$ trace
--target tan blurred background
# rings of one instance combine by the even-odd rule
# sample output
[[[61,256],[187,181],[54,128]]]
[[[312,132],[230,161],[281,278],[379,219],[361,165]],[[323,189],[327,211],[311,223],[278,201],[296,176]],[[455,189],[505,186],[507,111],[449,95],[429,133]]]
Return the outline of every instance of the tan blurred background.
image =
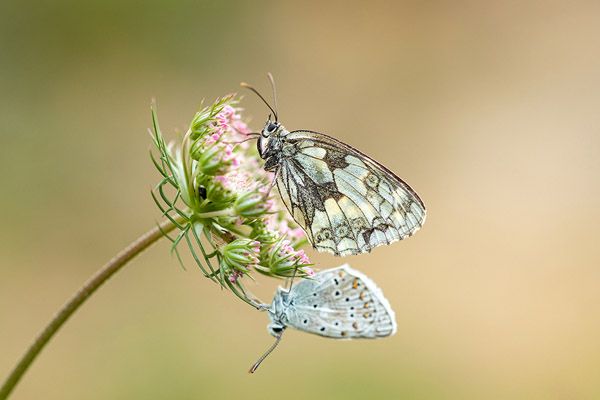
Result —
[[[0,381],[4,378],[33,338],[70,295],[111,256],[154,225],[159,214],[148,193],[159,178],[148,157],[151,98],[156,97],[162,129],[173,137],[175,129],[184,130],[203,97],[209,100],[236,90],[243,79],[270,95],[265,73],[271,70],[277,82],[280,117],[288,129],[316,129],[354,145],[394,170],[417,190],[428,207],[428,221],[417,236],[362,256],[340,259],[308,252],[321,269],[349,262],[379,283],[397,313],[398,334],[381,341],[339,342],[288,330],[280,346],[253,377],[245,371],[274,342],[266,330],[267,319],[201,276],[197,268],[181,269],[162,241],[125,268],[94,296],[55,337],[17,387],[12,399],[193,399],[197,398],[296,399],[408,398],[415,399],[600,399],[600,258],[598,254],[600,182],[600,3],[591,1],[425,2],[219,2],[73,1],[52,2],[3,1],[0,5],[0,125],[3,217],[0,232]],[[244,104],[256,130],[263,122],[268,110],[248,92]],[[256,292],[269,298],[275,284],[264,280]]]

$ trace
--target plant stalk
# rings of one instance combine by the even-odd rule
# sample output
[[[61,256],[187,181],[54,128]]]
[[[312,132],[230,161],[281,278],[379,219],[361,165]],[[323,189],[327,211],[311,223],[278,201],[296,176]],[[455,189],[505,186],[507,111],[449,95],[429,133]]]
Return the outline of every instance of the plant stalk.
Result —
[[[92,276],[71,298],[58,312],[38,336],[4,382],[0,388],[0,400],[6,400],[23,375],[41,351],[53,336],[75,311],[106,281],[126,264],[159,239],[165,234],[173,230],[176,226],[168,220],[163,222],[143,235],[118,254]]]

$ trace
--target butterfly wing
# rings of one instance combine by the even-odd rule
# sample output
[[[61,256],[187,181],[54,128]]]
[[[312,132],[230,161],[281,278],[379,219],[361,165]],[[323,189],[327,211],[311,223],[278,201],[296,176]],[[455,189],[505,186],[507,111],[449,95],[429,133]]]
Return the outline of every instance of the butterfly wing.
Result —
[[[346,265],[316,273],[313,280],[305,279],[293,286],[289,296],[291,303],[286,312],[287,316],[287,325],[299,330],[327,337],[339,339],[366,338],[377,338],[389,336],[396,332],[395,314],[380,290],[373,281],[363,274]]]
[[[313,246],[320,251],[327,251],[339,256],[369,252],[373,248],[407,238],[416,232],[425,222],[426,210],[421,199],[405,182],[384,166],[357,150],[329,136],[310,131],[293,131],[282,137],[284,143],[280,172],[277,178],[277,185],[283,201],[294,219],[305,231]]]

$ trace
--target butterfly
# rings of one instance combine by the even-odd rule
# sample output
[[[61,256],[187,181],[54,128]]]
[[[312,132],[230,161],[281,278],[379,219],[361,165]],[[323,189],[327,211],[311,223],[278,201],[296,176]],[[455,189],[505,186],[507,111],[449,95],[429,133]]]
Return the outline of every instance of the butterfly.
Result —
[[[394,312],[382,292],[370,278],[346,264],[339,267],[322,271],[314,275],[313,279],[303,279],[289,290],[279,287],[270,306],[262,306],[268,311],[271,322],[268,326],[269,332],[278,339],[271,349],[249,370],[252,374],[280,341],[284,331],[288,327],[330,338],[343,339],[368,338],[372,339],[386,337],[394,334],[397,329]]]
[[[265,160],[264,169],[275,173],[273,183],[277,185],[282,200],[292,217],[304,230],[313,247],[319,251],[326,251],[338,256],[354,255],[369,252],[375,247],[386,245],[413,235],[425,223],[426,211],[424,203],[413,189],[394,173],[378,162],[356,149],[334,138],[318,132],[306,130],[289,131],[278,122],[275,88],[272,76],[268,74],[273,90],[275,110],[256,90],[246,83],[240,84],[258,95],[276,116],[273,122],[270,115],[258,136],[257,147],[259,156]]]

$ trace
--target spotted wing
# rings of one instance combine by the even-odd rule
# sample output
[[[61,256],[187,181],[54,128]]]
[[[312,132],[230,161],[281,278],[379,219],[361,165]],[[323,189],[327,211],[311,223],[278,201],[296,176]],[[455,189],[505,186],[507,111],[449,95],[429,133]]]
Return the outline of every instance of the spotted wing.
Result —
[[[339,256],[370,252],[372,248],[404,239],[412,235],[423,225],[426,215],[426,209],[421,199],[405,182],[384,166],[355,149],[331,137],[312,131],[293,131],[282,137],[285,151],[281,158],[281,169],[277,179],[277,185],[283,201],[294,219],[305,231],[313,246],[320,251],[327,251]]]
[[[288,325],[299,330],[327,337],[339,339],[366,338],[377,338],[389,336],[395,333],[397,328],[394,312],[380,290],[373,281],[363,274],[346,265],[320,272],[314,276],[315,280],[303,280],[293,286],[289,297],[293,302],[288,309]]]

